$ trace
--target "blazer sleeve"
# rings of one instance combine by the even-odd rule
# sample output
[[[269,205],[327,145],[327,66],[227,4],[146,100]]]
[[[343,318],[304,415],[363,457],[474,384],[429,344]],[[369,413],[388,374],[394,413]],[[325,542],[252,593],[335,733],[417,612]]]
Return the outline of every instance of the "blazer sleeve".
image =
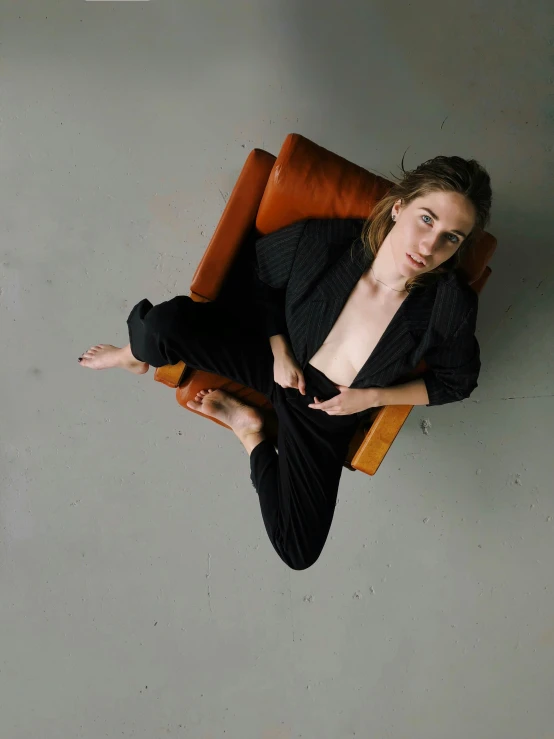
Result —
[[[263,320],[268,338],[277,334],[287,334],[287,329],[285,315],[285,302],[286,288],[300,241],[305,231],[308,220],[303,220],[280,229],[257,240],[255,245],[256,255],[254,295],[255,302],[263,314]]]
[[[478,378],[481,365],[479,344],[475,336],[477,313],[476,303],[466,314],[461,323],[450,338],[441,345],[431,350],[423,356],[429,368],[421,375],[425,383],[429,398],[428,406],[440,405],[462,400],[468,397],[478,385]]]

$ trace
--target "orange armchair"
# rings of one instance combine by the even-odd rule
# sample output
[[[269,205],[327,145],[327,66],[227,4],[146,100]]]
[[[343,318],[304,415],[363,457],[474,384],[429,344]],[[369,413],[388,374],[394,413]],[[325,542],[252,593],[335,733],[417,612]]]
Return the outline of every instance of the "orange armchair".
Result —
[[[277,158],[264,150],[255,149],[249,154],[213,235],[193,277],[189,295],[196,302],[210,302],[218,298],[234,268],[240,265],[241,249],[252,239],[272,232],[284,226],[305,218],[367,218],[373,207],[386,193],[393,183],[364,169],[296,134],[288,134]],[[264,432],[276,445],[278,421],[271,403],[257,391],[233,382],[221,376],[189,368],[182,362],[155,369],[155,380],[176,389],[177,402],[187,410],[228,428],[223,422],[188,408],[185,403],[194,398],[198,391],[207,387],[222,388],[263,411],[265,418]],[[371,416],[359,425],[352,437],[344,464],[346,468],[374,475],[408,416],[413,405],[376,408]],[[486,231],[462,264],[468,281],[477,294],[481,291],[491,273],[488,263],[496,248],[496,239]],[[414,372],[414,379],[427,368],[423,360]]]

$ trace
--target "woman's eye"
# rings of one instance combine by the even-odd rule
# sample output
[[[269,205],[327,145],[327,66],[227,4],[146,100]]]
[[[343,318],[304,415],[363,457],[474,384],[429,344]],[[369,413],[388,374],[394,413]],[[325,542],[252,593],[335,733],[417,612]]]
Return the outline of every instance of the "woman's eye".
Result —
[[[449,236],[452,236],[454,240],[451,240],[451,243],[455,244],[456,243],[460,240],[453,234],[449,234]],[[421,216],[423,217],[421,218],[431,218],[429,215],[425,214]],[[424,223],[428,223],[427,221]]]

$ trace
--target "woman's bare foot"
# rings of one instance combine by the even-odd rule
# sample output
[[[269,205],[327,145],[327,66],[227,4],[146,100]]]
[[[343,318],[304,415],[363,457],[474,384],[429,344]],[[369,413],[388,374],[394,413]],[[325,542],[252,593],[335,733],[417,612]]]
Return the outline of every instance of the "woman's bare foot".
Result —
[[[120,348],[110,345],[97,345],[92,347],[82,355],[80,362],[82,366],[94,369],[103,369],[115,367],[123,368],[135,374],[143,374],[147,372],[150,365],[138,360],[132,355],[129,343],[126,347]]]
[[[188,401],[187,406],[191,409],[213,417],[228,425],[241,440],[246,436],[254,434],[260,435],[264,424],[263,414],[255,408],[244,403],[234,396],[219,389],[200,390],[193,401]]]

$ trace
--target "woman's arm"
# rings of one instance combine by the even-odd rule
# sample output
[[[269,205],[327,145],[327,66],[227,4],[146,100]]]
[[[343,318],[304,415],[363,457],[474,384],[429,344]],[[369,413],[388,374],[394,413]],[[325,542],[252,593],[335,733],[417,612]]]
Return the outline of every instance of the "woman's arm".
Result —
[[[433,406],[459,401],[469,397],[478,384],[478,378],[481,366],[480,355],[480,347],[475,335],[477,315],[477,304],[465,315],[459,327],[449,339],[440,346],[435,348],[423,356],[429,368],[423,373],[422,378],[425,383],[429,399],[428,405]]]
[[[424,357],[428,368],[421,377],[403,384],[384,388],[368,388],[368,400],[374,402],[376,406],[395,405],[419,405],[434,406],[459,401],[469,397],[476,387],[481,365],[480,358],[480,348],[475,335],[477,308],[476,303],[465,316],[461,323],[449,340],[427,352]]]
[[[269,340],[274,357],[281,353],[290,349],[290,346],[286,337],[284,334],[276,334],[278,335],[271,336]]]
[[[421,377],[417,379],[397,386],[385,388],[369,388],[369,390],[377,390],[377,401],[376,405],[379,407],[390,405],[429,405],[429,398],[425,382]]]

